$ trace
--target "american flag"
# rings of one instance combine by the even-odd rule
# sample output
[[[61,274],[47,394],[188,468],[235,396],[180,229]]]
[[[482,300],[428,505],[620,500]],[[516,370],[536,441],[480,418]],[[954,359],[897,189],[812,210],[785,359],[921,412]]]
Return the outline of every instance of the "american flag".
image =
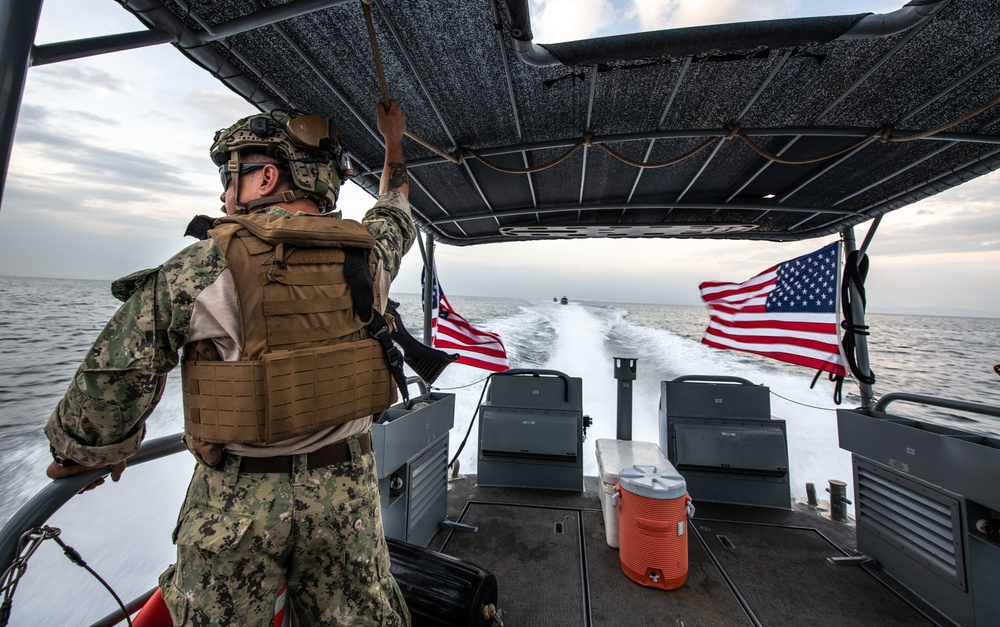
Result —
[[[459,355],[458,363],[495,372],[503,371],[509,369],[506,351],[499,335],[491,332],[478,330],[452,309],[435,276],[433,281],[431,326],[432,346],[446,352]]]
[[[713,347],[749,352],[843,376],[847,374],[839,337],[838,294],[840,263],[840,245],[835,242],[815,252],[778,264],[742,283],[704,282],[699,287],[702,299],[710,309],[710,323],[701,342]]]

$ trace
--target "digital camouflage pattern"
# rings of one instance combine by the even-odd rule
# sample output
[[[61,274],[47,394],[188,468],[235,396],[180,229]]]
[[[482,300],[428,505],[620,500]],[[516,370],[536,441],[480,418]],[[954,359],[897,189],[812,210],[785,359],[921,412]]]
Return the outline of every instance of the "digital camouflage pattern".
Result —
[[[114,285],[113,292],[120,296],[130,293],[124,304],[112,317],[88,353],[45,427],[45,433],[56,451],[84,465],[93,466],[116,463],[137,452],[145,432],[144,423],[157,404],[164,388],[167,373],[178,364],[178,354],[189,327],[194,300],[200,292],[214,281],[226,267],[220,250],[209,241],[190,245],[158,268],[130,275]]]
[[[350,441],[354,459],[328,468],[305,470],[306,455],[297,456],[293,474],[238,474],[239,457],[231,455],[222,471],[198,464],[175,533],[179,561],[160,577],[164,596],[177,625],[271,625],[275,601],[283,580],[288,582],[288,599],[302,625],[376,625],[408,627],[410,619],[401,594],[389,571],[388,552],[383,534],[373,453],[362,455],[355,439]],[[189,335],[196,298],[226,270],[225,259],[211,238],[189,246],[158,268],[135,273],[114,283],[112,293],[125,302],[98,337],[46,425],[45,432],[56,451],[86,466],[115,464],[136,452],[145,434],[145,422],[160,399],[168,372],[178,364],[179,354]],[[417,236],[404,194],[392,192],[383,195],[362,221],[374,237],[384,273],[395,278],[402,258]],[[267,207],[261,211],[291,216],[281,207]]]
[[[112,293],[126,302],[113,316],[88,353],[45,427],[45,433],[55,449],[68,458],[89,466],[114,464],[134,454],[138,449],[145,432],[144,423],[160,399],[168,372],[177,365],[180,351],[188,334],[195,300],[203,290],[214,282],[226,267],[224,256],[210,239],[190,245],[158,268],[139,272],[115,282]],[[394,278],[398,272],[401,260],[416,238],[415,227],[405,210],[407,199],[397,191],[383,195],[361,221],[376,239],[376,250],[386,271]],[[291,215],[280,207],[267,207],[265,212]]]
[[[306,455],[296,456],[294,473],[240,474],[238,458],[230,458],[221,471],[198,464],[174,533],[179,565],[169,567],[159,579],[163,597],[177,626],[204,627],[220,625],[271,626],[281,584],[287,579],[289,598],[299,625],[407,627],[411,620],[398,586],[389,571],[389,556],[381,523],[374,454],[362,454],[355,438],[349,440],[354,459],[324,468],[305,470]]]
[[[397,190],[384,193],[375,206],[362,218],[362,223],[374,237],[376,241],[376,249],[383,264],[383,269],[389,273],[391,279],[395,279],[398,273],[403,255],[410,249],[416,237],[416,229],[411,219],[403,216],[395,207],[408,206],[406,197]]]

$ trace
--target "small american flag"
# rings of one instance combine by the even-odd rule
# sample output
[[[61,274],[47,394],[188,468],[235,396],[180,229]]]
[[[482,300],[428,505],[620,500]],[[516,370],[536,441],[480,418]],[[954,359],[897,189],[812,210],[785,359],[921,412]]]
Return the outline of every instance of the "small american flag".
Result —
[[[742,283],[704,282],[699,287],[702,299],[710,309],[710,323],[701,342],[713,347],[749,352],[843,376],[847,374],[839,337],[838,294],[840,266],[840,245],[836,242],[814,252],[776,265]]]
[[[506,371],[509,367],[505,348],[498,334],[477,329],[452,309],[435,276],[433,281],[431,326],[432,346],[446,352],[459,355],[458,363],[495,372]]]

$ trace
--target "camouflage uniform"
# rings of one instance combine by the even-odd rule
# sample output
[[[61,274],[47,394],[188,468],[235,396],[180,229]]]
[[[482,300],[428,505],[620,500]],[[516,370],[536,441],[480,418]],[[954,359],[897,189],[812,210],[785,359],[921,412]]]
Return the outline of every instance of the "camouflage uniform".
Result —
[[[381,522],[374,454],[363,454],[352,438],[353,459],[336,465],[305,471],[305,456],[296,456],[294,473],[239,474],[239,459],[230,455],[223,470],[217,471],[198,464],[174,535],[179,559],[160,578],[160,588],[176,625],[272,625],[277,593],[285,579],[299,625],[361,625],[408,626],[410,619],[400,591],[389,572],[389,560]],[[296,558],[288,559],[294,549]]]
[[[301,624],[346,625],[370,624],[409,625],[409,615],[388,569],[388,555],[382,530],[373,453],[363,454],[352,439],[353,459],[330,467],[305,470],[305,455],[297,456],[294,474],[238,474],[239,457],[231,455],[219,471],[198,464],[175,531],[179,562],[160,577],[163,594],[177,625],[270,625],[281,580],[287,577],[291,603]],[[226,271],[226,260],[211,239],[191,245],[158,268],[137,273],[114,282],[112,292],[124,302],[94,344],[44,429],[55,450],[83,465],[111,465],[136,453],[145,433],[144,423],[161,397],[167,373],[178,363],[178,352],[189,339],[195,300]],[[402,194],[391,192],[383,195],[362,221],[374,237],[384,271],[395,278],[403,255],[412,244],[416,234]],[[279,207],[268,207],[264,212],[291,215]]]

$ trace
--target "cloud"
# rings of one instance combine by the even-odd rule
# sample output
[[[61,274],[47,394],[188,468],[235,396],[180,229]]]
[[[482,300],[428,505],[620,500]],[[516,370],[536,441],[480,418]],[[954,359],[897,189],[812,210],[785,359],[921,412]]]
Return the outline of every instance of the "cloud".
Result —
[[[138,135],[133,137],[133,149],[128,151],[110,147],[102,140],[107,133],[120,133],[114,120],[94,114],[70,110],[56,112],[46,107],[28,104],[22,107],[16,136],[18,150],[12,163],[11,172],[14,186],[19,177],[45,176],[52,188],[75,187],[84,194],[88,188],[99,187],[114,189],[116,196],[123,193],[132,194],[168,193],[186,195],[200,195],[204,192],[191,189],[184,173],[166,165]],[[48,179],[55,169],[59,172],[57,177]]]
[[[842,0],[838,2],[821,2],[814,0],[759,0],[755,2],[740,0],[631,0],[625,12],[626,16],[637,21],[640,30],[645,31],[729,23],[798,17],[863,13],[886,13],[899,9],[905,2],[901,0]]]
[[[875,235],[871,250],[880,255],[903,256],[922,256],[933,254],[1000,251],[1000,213],[997,209],[1000,192],[1000,172],[994,172],[947,191],[886,215]],[[859,239],[866,231],[867,225],[859,229]]]
[[[742,0],[713,0],[709,3],[702,0],[633,0],[630,8],[626,11],[627,15],[638,19],[641,30],[655,30],[747,21],[772,19],[789,16],[799,3],[793,0],[763,0],[755,2],[746,2]]]
[[[132,92],[132,83],[98,67],[91,65],[79,63],[59,63],[32,70],[31,75],[32,79],[37,77],[42,86],[48,86],[58,90],[63,93],[74,92],[81,89],[103,94],[110,93],[128,94]]]
[[[4,228],[0,236],[0,265],[5,275],[110,280],[147,267],[155,267],[192,242],[192,238],[182,238],[183,226],[151,216],[145,228],[106,216],[101,222],[85,210],[74,208],[78,217],[73,219],[47,220],[39,216],[7,211],[5,200]],[[63,200],[63,204],[70,205],[71,201]]]
[[[610,0],[531,0],[531,21],[534,40],[538,42],[553,43],[585,39],[595,36],[600,30],[612,24],[616,18],[616,11]]]

